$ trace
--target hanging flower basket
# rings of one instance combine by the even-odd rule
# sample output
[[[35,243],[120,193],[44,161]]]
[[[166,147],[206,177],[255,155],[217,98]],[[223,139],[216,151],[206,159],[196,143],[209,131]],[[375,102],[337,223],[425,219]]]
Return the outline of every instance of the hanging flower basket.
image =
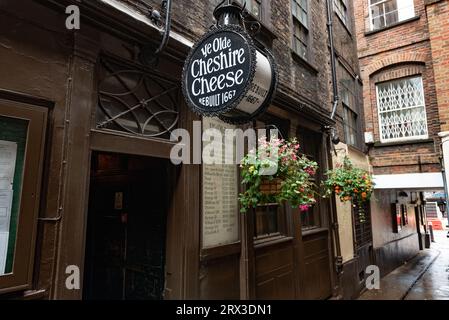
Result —
[[[265,138],[259,140],[258,146],[257,150],[250,150],[248,154],[244,157],[241,163],[242,183],[245,187],[245,192],[239,195],[242,213],[261,204],[288,202],[294,207],[299,207],[303,212],[316,202],[315,197],[316,191],[316,187],[310,178],[315,176],[318,167],[316,162],[310,160],[299,152],[300,147],[295,138],[288,141],[272,138],[268,142]]]
[[[374,190],[374,184],[372,175],[365,170],[359,168],[355,168],[348,157],[345,157],[343,164],[337,165],[335,169],[331,170],[326,173],[327,179],[324,183],[324,188],[327,196],[334,194],[339,197],[342,202],[346,202],[351,201],[353,205],[357,204],[357,209],[361,222],[365,222],[365,217],[364,206],[370,199]]]

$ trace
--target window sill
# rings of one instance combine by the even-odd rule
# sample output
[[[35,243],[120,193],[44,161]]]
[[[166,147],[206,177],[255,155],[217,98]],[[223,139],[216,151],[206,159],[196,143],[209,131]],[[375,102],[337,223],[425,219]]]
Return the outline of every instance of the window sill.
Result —
[[[294,60],[300,64],[305,67],[310,71],[315,74],[319,74],[319,70],[313,65],[309,62],[303,58],[292,49],[291,48],[291,53]]]
[[[378,29],[365,32],[364,36],[369,36],[374,34],[388,30],[404,24],[406,24],[413,21],[419,20],[421,16],[419,15],[416,16],[405,20],[404,20],[388,26]]]
[[[303,229],[302,232],[302,236],[310,236],[321,233],[330,231],[327,229],[329,228],[315,227],[316,228],[307,229]]]
[[[202,249],[200,255],[200,260],[203,261],[211,260],[227,256],[240,254],[241,250],[241,243],[242,242],[238,241],[237,242],[225,245],[213,247],[205,248]]]
[[[399,146],[404,145],[417,144],[432,143],[435,141],[431,138],[427,138],[425,139],[420,139],[404,141],[386,142],[382,142],[378,141],[373,144],[374,147],[380,147]]]
[[[254,248],[256,249],[265,247],[269,246],[283,243],[292,241],[294,237],[290,237],[283,235],[279,235],[274,237],[269,237],[261,239],[257,239],[257,237],[254,241]]]
[[[347,144],[348,148],[352,150],[353,151],[357,152],[364,155],[364,148],[360,146],[355,145]]]

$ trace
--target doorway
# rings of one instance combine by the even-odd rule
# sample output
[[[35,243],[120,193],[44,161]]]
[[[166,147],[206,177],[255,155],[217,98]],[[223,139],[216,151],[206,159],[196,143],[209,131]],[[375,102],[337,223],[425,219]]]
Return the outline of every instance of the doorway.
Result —
[[[164,298],[165,280],[167,216],[170,200],[170,181],[171,163],[165,159],[106,153],[94,152],[92,156],[87,233],[83,298],[89,300],[117,299],[122,300],[160,300]]]

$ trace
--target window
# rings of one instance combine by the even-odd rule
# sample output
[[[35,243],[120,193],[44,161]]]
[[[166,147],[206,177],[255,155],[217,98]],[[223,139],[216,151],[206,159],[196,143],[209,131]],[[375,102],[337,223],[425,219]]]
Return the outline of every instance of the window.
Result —
[[[246,2],[246,10],[255,17],[260,20],[262,12],[261,11],[261,0],[237,0],[238,3],[243,6]]]
[[[295,53],[296,53],[302,58],[307,60],[308,52],[308,15],[308,9],[307,0],[292,0],[292,5],[293,25],[294,29],[293,38],[293,42],[292,46]]]
[[[353,111],[348,106],[343,103],[343,109],[344,129],[345,139],[346,143],[350,145],[356,146],[358,145],[357,140],[358,135],[357,124],[357,114]]]
[[[414,17],[415,14],[414,9],[414,4],[413,0],[369,0],[369,13],[371,30],[377,30]]]
[[[254,217],[255,235],[256,238],[266,237],[280,235],[285,233],[285,223],[283,220],[285,215],[283,208],[276,204],[269,204],[265,205],[261,205],[256,208]]]
[[[377,102],[379,119],[380,137],[381,142],[405,141],[409,140],[424,139],[428,138],[428,132],[422,78],[420,77],[410,77],[377,84]]]
[[[348,7],[347,0],[334,0],[334,10],[345,25],[345,26],[349,27]]]
[[[274,237],[287,235],[286,218],[286,209],[284,205],[274,204],[262,204],[256,207],[254,218],[254,235],[257,240],[264,240]],[[258,135],[258,140],[263,134],[268,140],[274,132],[271,130],[278,130],[278,134],[277,138],[288,139],[289,121],[287,120],[276,117],[269,114],[264,114],[256,120],[254,120],[252,124]]]
[[[47,113],[47,109],[16,103],[12,103],[0,100],[0,293],[29,288],[31,283],[32,266],[34,257],[34,241],[39,203],[40,172],[42,165],[43,145]]]
[[[321,165],[320,155],[321,143],[322,138],[321,134],[304,128],[300,127],[297,134],[299,145],[300,143],[300,152],[305,155],[309,158],[317,162],[320,167]],[[318,197],[317,201],[319,201],[308,210],[300,213],[301,221],[301,227],[305,230],[307,230],[321,227],[320,210],[320,201]],[[316,184],[320,177],[319,170],[316,175],[312,179]]]
[[[308,6],[307,1],[309,0],[292,0],[292,11],[293,17],[294,17],[306,28],[308,28]]]
[[[98,84],[98,105],[96,117],[97,129],[124,132],[131,135],[149,138],[156,138],[169,139],[172,131],[178,127],[179,117],[179,100],[178,96],[179,84],[143,69],[136,65],[132,66],[105,56],[100,58],[100,80]]]
[[[339,83],[343,114],[343,124],[345,143],[353,146],[360,147],[360,137],[359,120],[358,122],[359,114],[360,97],[358,93],[359,91],[360,93],[359,84],[349,72],[339,64],[338,73]]]

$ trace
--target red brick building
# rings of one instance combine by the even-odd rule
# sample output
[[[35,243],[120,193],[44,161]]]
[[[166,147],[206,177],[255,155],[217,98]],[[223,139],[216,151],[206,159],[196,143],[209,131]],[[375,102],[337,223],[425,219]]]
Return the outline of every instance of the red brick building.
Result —
[[[422,191],[443,189],[440,159],[441,142],[439,134],[449,128],[447,124],[449,99],[449,84],[446,76],[449,66],[448,42],[449,36],[449,1],[403,0],[355,0],[355,9],[358,49],[363,86],[364,111],[366,128],[365,137],[377,184],[376,199],[372,204],[373,246],[377,263],[384,274],[412,256],[420,249],[424,247],[425,222],[422,203]]]

